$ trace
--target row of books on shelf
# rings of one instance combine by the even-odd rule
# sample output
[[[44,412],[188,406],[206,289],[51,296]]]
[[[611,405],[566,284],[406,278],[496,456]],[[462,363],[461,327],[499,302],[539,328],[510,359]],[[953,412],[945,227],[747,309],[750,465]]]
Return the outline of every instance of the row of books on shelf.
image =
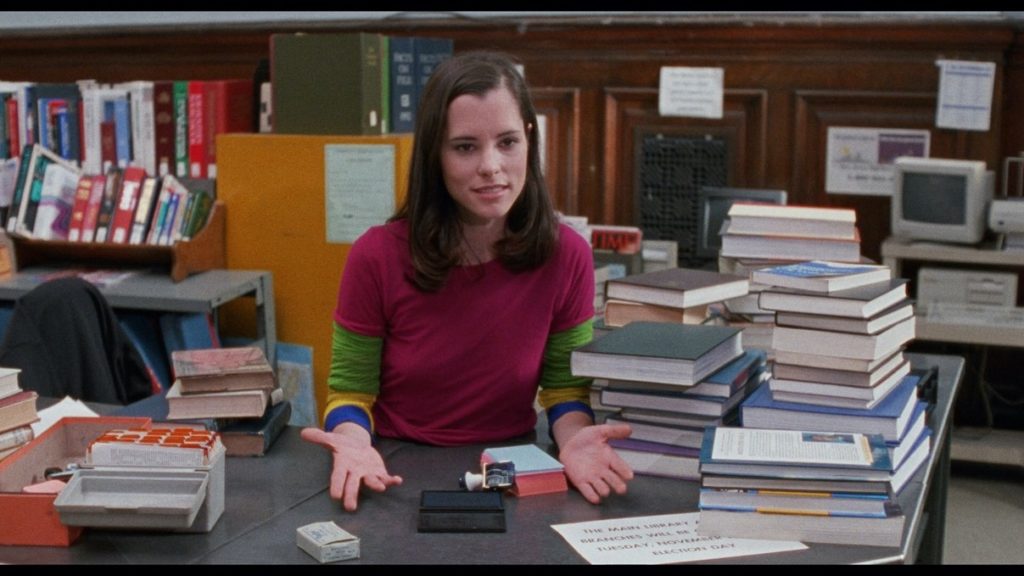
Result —
[[[52,151],[90,174],[102,174],[110,167],[138,167],[153,175],[173,174],[179,177],[216,178],[216,135],[229,132],[255,132],[253,79],[216,79],[212,80],[142,80],[111,84],[88,80],[60,83],[0,82],[0,102],[4,106],[0,118],[0,159],[18,158],[25,147],[35,144]]]
[[[22,389],[19,381],[20,369],[7,367],[0,367],[0,461],[34,438],[33,424],[39,420],[36,403],[38,396],[36,392]]]
[[[9,233],[36,239],[127,244],[169,245],[181,240],[189,240],[204,227],[212,211],[214,202],[213,191],[199,186],[213,181],[193,181],[191,190],[173,175],[152,176],[140,167],[111,168],[104,174],[87,174],[42,146],[33,144],[24,148],[15,175],[4,172],[0,182],[0,196],[9,198],[9,207],[0,210],[0,218]]]
[[[452,55],[455,44],[451,38],[390,35],[360,32],[276,34],[270,36],[271,124],[272,132],[284,134],[354,134],[373,135],[414,132],[419,102],[428,79],[438,65]]]

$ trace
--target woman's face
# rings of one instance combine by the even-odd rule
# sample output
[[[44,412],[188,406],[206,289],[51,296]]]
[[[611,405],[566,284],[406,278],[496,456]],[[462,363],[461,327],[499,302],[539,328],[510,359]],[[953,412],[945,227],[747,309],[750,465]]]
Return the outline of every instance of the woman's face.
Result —
[[[479,96],[466,93],[454,99],[448,109],[441,159],[444,181],[448,191],[459,207],[460,220],[468,224],[503,224],[509,211],[523,190],[527,171],[528,151],[527,133],[516,100],[506,87],[502,86]]]

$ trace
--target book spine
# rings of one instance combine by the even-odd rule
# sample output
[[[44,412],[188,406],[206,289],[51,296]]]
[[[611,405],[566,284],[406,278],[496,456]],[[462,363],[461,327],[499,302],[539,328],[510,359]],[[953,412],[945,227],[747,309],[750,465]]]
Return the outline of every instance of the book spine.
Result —
[[[131,234],[129,239],[129,243],[135,245],[142,244],[151,221],[156,197],[156,193],[160,180],[155,177],[146,177],[143,182],[131,229]]]
[[[189,177],[189,161],[188,157],[189,145],[189,139],[188,128],[189,124],[188,105],[188,81],[174,81],[173,86],[173,109],[174,135],[174,165],[172,173],[178,177]]]
[[[34,438],[34,433],[31,426],[23,426],[0,433],[0,450],[4,450],[27,443]]]
[[[393,36],[389,41],[390,65],[389,69],[390,83],[390,109],[391,119],[390,130],[394,133],[412,133],[415,127],[416,91],[414,38]]]
[[[175,160],[175,135],[176,129],[174,113],[174,82],[166,81],[158,81],[153,83],[153,102],[156,172],[149,175],[162,176],[172,173]]]
[[[383,124],[381,116],[382,108],[381,80],[383,71],[382,59],[387,56],[381,51],[382,40],[379,34],[360,33],[361,80],[362,90],[360,101],[362,113],[361,119],[362,133],[369,135],[383,134],[382,128]]]
[[[22,151],[19,170],[11,203],[11,210],[8,218],[6,227],[7,231],[12,232],[16,230],[19,218],[20,207],[23,201],[25,184],[28,177],[30,167],[33,155],[32,146],[26,146]]]
[[[122,181],[121,190],[117,199],[117,204],[111,220],[110,241],[116,243],[128,243],[141,191],[142,184],[145,177],[145,171],[141,168],[133,166],[124,170]]]
[[[189,169],[188,176],[194,178],[207,178],[206,135],[206,114],[204,110],[205,102],[205,81],[188,81],[188,163]]]

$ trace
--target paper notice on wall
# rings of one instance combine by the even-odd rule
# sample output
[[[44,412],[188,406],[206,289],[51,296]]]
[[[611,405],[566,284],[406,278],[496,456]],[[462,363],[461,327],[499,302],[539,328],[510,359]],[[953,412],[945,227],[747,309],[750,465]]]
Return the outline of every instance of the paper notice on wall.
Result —
[[[723,118],[724,68],[661,67],[660,72],[658,107],[660,116],[669,116],[713,118]]]
[[[359,145],[338,144],[324,146],[325,162],[326,239],[328,243],[352,243],[371,226],[384,223],[393,213],[395,206],[395,149],[393,145]]]
[[[830,127],[828,131],[826,159],[826,193],[891,196],[895,183],[894,160],[901,156],[928,157],[930,148],[930,131],[924,130],[868,128]]]
[[[940,78],[936,122],[936,127],[980,131],[988,131],[990,127],[991,111],[996,67],[994,62],[939,60],[936,63],[940,70]]]
[[[780,541],[698,536],[699,512],[615,519],[556,525],[551,526],[590,564],[662,564],[715,559],[802,550],[808,546],[796,541]]]

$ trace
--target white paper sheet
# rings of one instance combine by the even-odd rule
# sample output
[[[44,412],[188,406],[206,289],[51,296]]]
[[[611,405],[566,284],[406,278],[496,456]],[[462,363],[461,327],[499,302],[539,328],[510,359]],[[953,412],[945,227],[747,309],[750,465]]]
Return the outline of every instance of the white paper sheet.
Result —
[[[939,60],[935,63],[940,67],[940,79],[936,119],[936,127],[980,131],[988,131],[990,127],[991,112],[995,73],[995,63],[989,62]]]
[[[395,171],[396,153],[393,145],[360,145],[337,144],[325,146],[325,163],[326,241],[330,243],[352,243],[371,226],[384,223],[395,211]]]
[[[774,553],[806,549],[806,545],[796,541],[778,541],[713,537],[705,538],[697,534],[699,512],[626,518],[557,525],[551,526],[590,564],[661,564]]]
[[[660,116],[670,116],[716,118],[723,118],[724,68],[672,67],[662,67],[660,70],[658,107]]]
[[[826,174],[826,193],[834,193],[891,196],[895,183],[895,168],[892,162],[899,156],[928,157],[930,150],[930,132],[926,130],[844,127],[829,127],[827,135]]]
[[[31,425],[36,438],[39,437],[43,432],[52,426],[63,417],[96,417],[99,415],[79,400],[66,396],[59,402],[37,413],[41,420]]]

